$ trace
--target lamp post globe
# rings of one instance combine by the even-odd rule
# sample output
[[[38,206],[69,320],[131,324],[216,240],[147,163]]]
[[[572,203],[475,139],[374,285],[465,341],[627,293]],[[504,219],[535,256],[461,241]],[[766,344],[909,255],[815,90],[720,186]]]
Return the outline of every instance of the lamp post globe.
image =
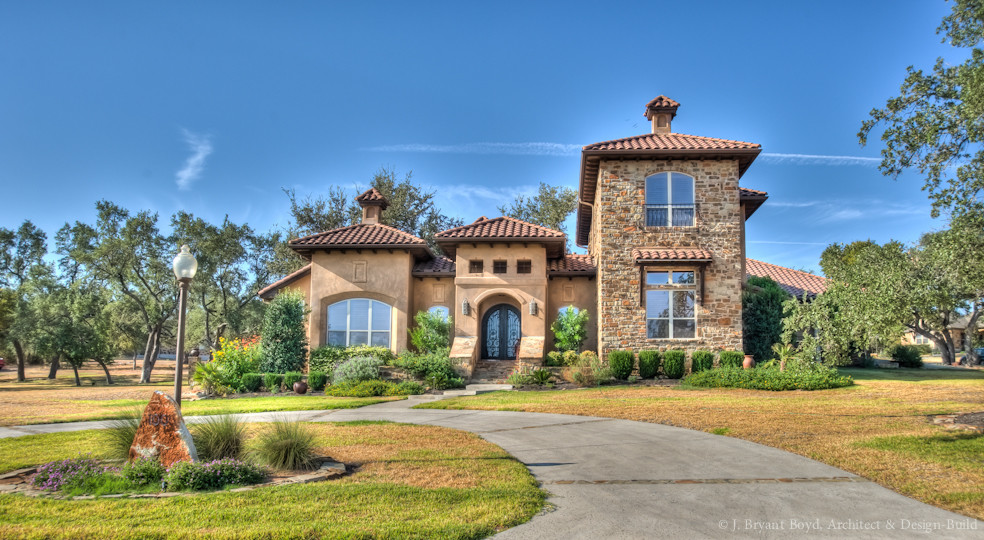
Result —
[[[178,254],[174,259],[172,267],[175,276],[179,283],[178,331],[175,358],[175,376],[174,397],[176,404],[180,407],[181,402],[182,372],[184,361],[184,349],[185,317],[188,288],[197,271],[198,264],[196,259],[190,252],[189,245],[182,245]]]

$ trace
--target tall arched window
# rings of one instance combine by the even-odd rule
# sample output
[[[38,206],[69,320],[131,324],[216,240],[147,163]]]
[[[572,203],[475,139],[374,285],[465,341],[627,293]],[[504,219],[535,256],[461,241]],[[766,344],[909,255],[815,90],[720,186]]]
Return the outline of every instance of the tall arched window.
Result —
[[[677,172],[656,173],[646,178],[646,226],[657,227],[681,227],[694,226],[695,212],[695,204],[694,181],[693,177]]]
[[[350,299],[333,304],[328,307],[327,326],[328,344],[338,346],[350,346],[368,344],[390,348],[391,332],[391,307],[385,303],[368,299]]]
[[[430,313],[439,315],[443,320],[447,321],[450,315],[450,311],[448,307],[442,306],[433,306],[427,311]]]

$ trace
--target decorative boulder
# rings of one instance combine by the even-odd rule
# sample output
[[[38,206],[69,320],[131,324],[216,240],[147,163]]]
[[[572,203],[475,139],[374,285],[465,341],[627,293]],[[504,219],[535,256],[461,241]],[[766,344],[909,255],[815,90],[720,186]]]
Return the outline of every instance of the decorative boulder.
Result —
[[[171,397],[160,391],[155,391],[144,411],[132,445],[129,451],[130,460],[139,459],[157,459],[163,466],[168,467],[179,461],[199,461],[191,434],[183,421],[179,406]]]

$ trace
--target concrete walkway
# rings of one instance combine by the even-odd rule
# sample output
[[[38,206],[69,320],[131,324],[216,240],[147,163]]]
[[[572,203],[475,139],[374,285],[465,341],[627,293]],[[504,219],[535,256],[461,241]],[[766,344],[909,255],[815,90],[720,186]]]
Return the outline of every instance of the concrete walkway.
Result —
[[[927,533],[948,538],[984,538],[984,523],[912,500],[852,474],[794,454],[742,440],[657,424],[581,416],[512,412],[409,409],[413,405],[435,396],[420,396],[404,401],[388,402],[358,409],[243,414],[238,416],[251,423],[285,417],[309,421],[381,420],[442,426],[473,432],[501,447],[523,462],[547,491],[552,509],[495,537],[504,539],[633,538],[782,538],[797,537],[840,538],[926,538]],[[105,421],[0,428],[0,437],[106,427]],[[202,417],[188,417],[189,424],[200,421]]]

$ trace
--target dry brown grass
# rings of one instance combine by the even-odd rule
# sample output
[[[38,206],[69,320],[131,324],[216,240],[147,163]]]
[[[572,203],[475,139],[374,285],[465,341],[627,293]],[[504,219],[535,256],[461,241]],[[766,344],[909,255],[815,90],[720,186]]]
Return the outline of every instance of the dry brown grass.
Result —
[[[656,387],[622,387],[553,392],[499,393],[432,403],[427,407],[525,411],[609,417],[658,423],[720,433],[797,453],[860,475],[899,492],[931,504],[984,520],[984,467],[968,471],[933,460],[897,452],[863,447],[859,443],[878,437],[901,436],[927,437],[940,434],[943,429],[928,422],[928,415],[984,410],[984,373],[924,372],[907,378],[903,375],[878,374],[888,379],[859,380],[856,386],[837,390],[781,392],[718,389],[698,390]],[[865,378],[865,372],[855,371],[850,374]]]

